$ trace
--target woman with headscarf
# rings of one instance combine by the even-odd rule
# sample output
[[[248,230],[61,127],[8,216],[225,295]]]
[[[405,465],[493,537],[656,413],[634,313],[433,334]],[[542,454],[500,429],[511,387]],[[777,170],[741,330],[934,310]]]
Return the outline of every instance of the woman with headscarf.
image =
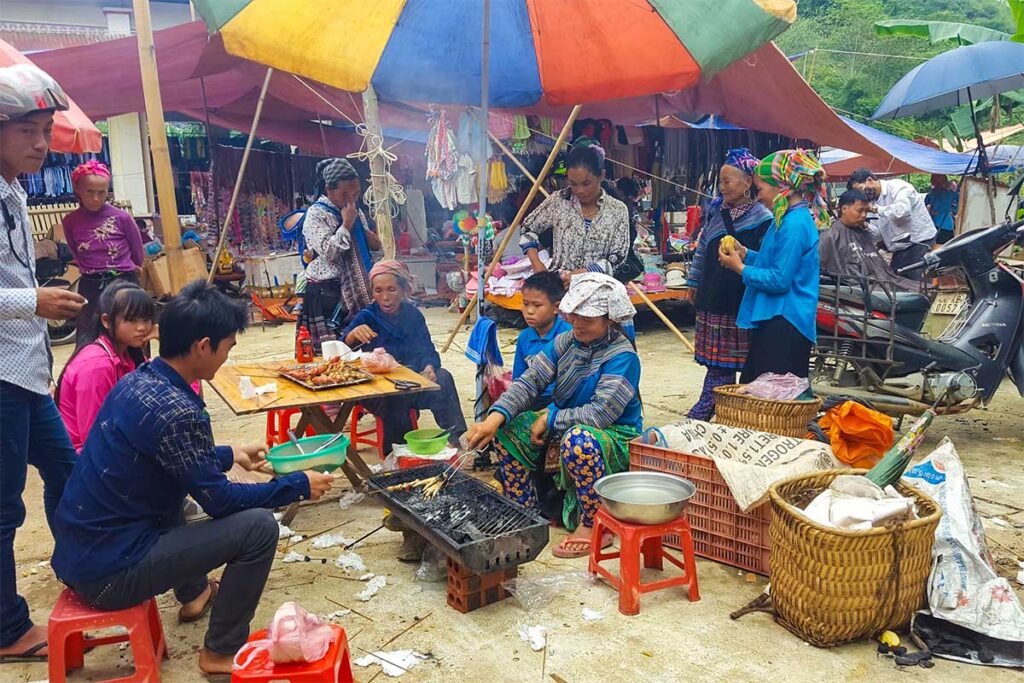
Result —
[[[699,400],[689,411],[688,417],[708,421],[715,413],[714,388],[735,382],[736,373],[744,367],[749,346],[748,332],[737,325],[736,319],[745,288],[741,277],[718,262],[717,256],[723,237],[730,235],[746,248],[757,250],[773,219],[771,212],[758,201],[753,186],[753,173],[759,161],[745,148],[729,150],[719,174],[719,197],[711,202],[708,212],[708,219],[700,235],[692,266],[688,272],[687,284],[695,289],[694,302],[696,324],[695,345],[695,360],[707,369]]]
[[[573,532],[553,552],[558,557],[580,557],[589,554],[593,519],[600,503],[593,484],[603,476],[628,469],[628,444],[642,429],[642,408],[639,393],[640,361],[633,345],[621,332],[621,323],[629,321],[636,312],[623,285],[608,275],[596,273],[575,274],[559,308],[572,325],[572,331],[560,334],[545,349],[530,360],[528,368],[490,409],[487,417],[467,431],[469,447],[476,448],[495,440],[500,459],[500,478],[507,496],[526,506],[537,507],[539,503],[534,478],[543,468],[548,444],[558,444],[560,467],[555,476],[555,485],[565,493],[561,522]],[[553,383],[552,402],[540,412],[530,410],[536,400]],[[602,538],[602,547],[611,541]]]
[[[816,338],[815,321],[819,289],[818,227],[827,226],[828,212],[822,193],[825,173],[817,159],[802,149],[778,151],[762,159],[754,170],[754,181],[760,201],[772,211],[776,223],[766,234],[758,251],[738,245],[735,250],[718,252],[721,264],[740,275],[746,287],[737,318],[738,327],[750,329],[750,349],[740,379],[741,383],[748,383],[767,372],[808,377],[810,351]]]
[[[430,410],[439,426],[450,432],[449,444],[457,445],[466,427],[455,382],[451,374],[441,367],[440,357],[433,343],[423,315],[406,297],[411,291],[412,276],[405,264],[392,260],[375,263],[370,273],[373,302],[353,317],[340,337],[351,347],[360,346],[366,351],[382,347],[401,364],[423,375],[440,386],[440,390],[423,392],[364,402],[366,409],[383,419],[385,450],[390,450],[392,444],[404,442],[404,435],[411,430],[410,410]]]
[[[95,160],[89,160],[75,168],[70,176],[80,207],[67,215],[62,220],[65,238],[81,275],[77,291],[88,301],[77,318],[76,343],[95,326],[93,319],[101,292],[113,281],[120,279],[138,283],[138,274],[144,263],[144,251],[141,233],[133,218],[126,212],[108,203],[111,173],[105,165]]]
[[[519,246],[530,260],[535,273],[549,270],[560,273],[566,285],[573,274],[596,272],[614,276],[623,271],[633,247],[630,238],[630,214],[626,205],[606,192],[601,185],[605,174],[605,152],[595,141],[585,138],[577,141],[566,156],[566,176],[570,187],[551,195],[524,220]],[[546,266],[539,257],[541,236],[550,231],[552,238],[551,262]]]
[[[302,230],[307,249],[312,257],[305,272],[307,282],[297,328],[306,327],[310,334],[315,352],[321,353],[321,342],[336,339],[336,331],[372,301],[367,274],[372,265],[371,249],[380,249],[380,241],[368,227],[368,222],[357,204],[361,194],[361,184],[357,171],[347,159],[336,158],[322,160],[317,166],[319,197],[308,209],[303,220]]]

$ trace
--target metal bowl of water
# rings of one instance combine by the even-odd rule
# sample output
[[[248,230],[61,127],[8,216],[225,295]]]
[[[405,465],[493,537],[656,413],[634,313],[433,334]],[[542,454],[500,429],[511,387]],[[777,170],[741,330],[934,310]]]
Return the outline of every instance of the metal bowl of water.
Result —
[[[674,519],[681,514],[696,491],[696,486],[689,480],[673,475],[655,472],[637,472],[631,471],[606,476],[597,481],[594,486],[596,492],[611,515],[617,519],[631,523],[652,525],[665,523]]]

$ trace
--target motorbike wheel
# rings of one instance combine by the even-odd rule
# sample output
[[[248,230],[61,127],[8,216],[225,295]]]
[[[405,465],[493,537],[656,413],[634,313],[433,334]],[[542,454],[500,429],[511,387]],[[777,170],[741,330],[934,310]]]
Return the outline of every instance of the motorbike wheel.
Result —
[[[74,343],[76,334],[76,325],[74,320],[47,320],[47,327],[48,335],[50,340],[51,346],[59,346]]]

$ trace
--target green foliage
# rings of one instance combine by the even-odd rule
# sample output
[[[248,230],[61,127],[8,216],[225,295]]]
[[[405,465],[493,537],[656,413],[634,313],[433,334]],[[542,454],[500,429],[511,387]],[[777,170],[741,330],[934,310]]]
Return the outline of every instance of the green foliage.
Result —
[[[1009,34],[973,24],[950,22],[918,20],[887,20],[875,23],[876,33],[881,36],[889,36],[908,35],[926,39],[933,44],[948,41],[965,45],[983,42],[1009,40]]]
[[[899,79],[918,64],[948,49],[949,43],[932,44],[913,35],[877,36],[874,23],[895,20],[915,20],[969,23],[1008,34],[1015,32],[1014,16],[1004,0],[829,0],[802,0],[799,5],[799,16],[794,25],[775,40],[784,53],[792,55],[818,49],[795,61],[794,66],[828,104],[861,120],[870,116],[885,95]],[[919,136],[938,137],[945,127],[947,135],[952,132],[948,113],[938,112],[930,115],[883,122],[878,125],[888,132],[911,138]],[[1024,0],[1009,0],[1019,12],[1024,13]],[[850,53],[873,53],[893,56],[881,57]]]

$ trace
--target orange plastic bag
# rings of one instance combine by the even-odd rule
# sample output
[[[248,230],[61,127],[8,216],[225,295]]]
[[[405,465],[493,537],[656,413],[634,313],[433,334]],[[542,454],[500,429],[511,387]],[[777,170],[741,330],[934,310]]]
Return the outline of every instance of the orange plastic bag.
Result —
[[[891,418],[853,401],[846,402],[830,410],[820,419],[819,424],[823,431],[829,438],[834,455],[840,461],[856,468],[871,468],[893,446],[894,434]]]

